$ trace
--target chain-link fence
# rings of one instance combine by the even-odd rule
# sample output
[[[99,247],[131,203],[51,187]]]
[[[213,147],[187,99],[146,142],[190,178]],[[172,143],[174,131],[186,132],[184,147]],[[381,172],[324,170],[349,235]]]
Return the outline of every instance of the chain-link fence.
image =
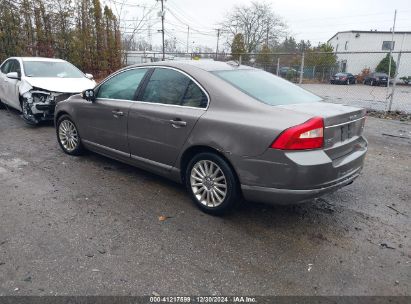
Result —
[[[390,67],[390,56],[385,52],[346,52],[336,53],[308,52],[306,53],[272,53],[254,54],[202,53],[165,53],[164,60],[208,60],[231,61],[259,68],[295,83],[308,90],[324,98],[326,102],[338,103],[364,107],[371,110],[380,111],[398,111],[411,114],[411,52],[393,52],[391,58],[391,71]],[[126,65],[160,61],[163,60],[163,54],[158,52],[127,52],[125,57]]]

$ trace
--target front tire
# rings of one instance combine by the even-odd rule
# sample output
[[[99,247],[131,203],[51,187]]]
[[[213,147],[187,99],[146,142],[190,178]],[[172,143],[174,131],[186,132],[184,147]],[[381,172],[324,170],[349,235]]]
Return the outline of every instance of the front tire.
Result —
[[[39,124],[39,121],[32,112],[30,108],[30,106],[26,98],[21,98],[21,102],[20,104],[22,111],[22,116],[21,116],[27,124],[35,126]]]
[[[239,183],[230,165],[221,157],[216,154],[207,152],[203,152],[194,156],[189,163],[186,170],[185,178],[186,186],[194,203],[203,211],[210,214],[217,215],[225,214],[233,209],[240,199]]]
[[[79,155],[83,153],[84,149],[82,144],[80,135],[75,124],[72,120],[69,115],[63,115],[57,120],[56,129],[56,133],[58,142],[63,151],[67,154],[72,155]]]

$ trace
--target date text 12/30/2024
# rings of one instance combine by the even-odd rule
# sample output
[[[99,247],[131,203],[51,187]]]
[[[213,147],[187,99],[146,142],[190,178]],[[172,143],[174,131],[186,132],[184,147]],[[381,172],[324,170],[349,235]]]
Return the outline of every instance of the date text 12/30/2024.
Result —
[[[185,296],[153,296],[149,298],[151,303],[258,303],[254,297],[242,296],[197,296],[193,297]]]

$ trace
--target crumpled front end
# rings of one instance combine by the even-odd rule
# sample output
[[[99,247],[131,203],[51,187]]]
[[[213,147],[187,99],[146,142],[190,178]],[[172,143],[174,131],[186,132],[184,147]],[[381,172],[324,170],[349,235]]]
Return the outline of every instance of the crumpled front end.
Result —
[[[22,107],[23,118],[27,120],[30,123],[36,124],[41,121],[48,120],[53,120],[55,107],[57,103],[66,99],[73,95],[75,93],[66,93],[52,92],[42,89],[34,88],[26,82],[22,83],[19,88],[22,101],[21,105]]]

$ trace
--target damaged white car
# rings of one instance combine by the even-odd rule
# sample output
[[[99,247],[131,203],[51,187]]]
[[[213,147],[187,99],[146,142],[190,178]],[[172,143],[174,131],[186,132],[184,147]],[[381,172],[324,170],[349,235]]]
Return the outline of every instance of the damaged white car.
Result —
[[[57,103],[85,90],[94,88],[96,84],[91,74],[85,74],[68,62],[60,59],[33,57],[11,57],[4,61],[0,67],[0,102],[22,112],[22,116],[29,124],[36,124],[41,121],[53,119],[55,107]]]

